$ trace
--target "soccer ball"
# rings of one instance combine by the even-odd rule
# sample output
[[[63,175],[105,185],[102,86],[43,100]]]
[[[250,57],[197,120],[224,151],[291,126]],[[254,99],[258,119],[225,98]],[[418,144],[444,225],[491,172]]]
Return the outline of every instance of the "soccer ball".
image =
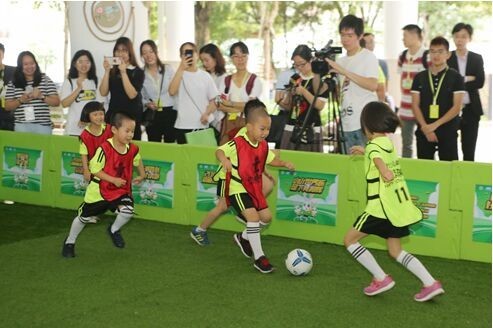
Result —
[[[312,258],[309,252],[305,250],[301,249],[293,249],[287,256],[285,263],[286,267],[290,273],[296,276],[300,276],[308,274],[312,268],[313,264]]]

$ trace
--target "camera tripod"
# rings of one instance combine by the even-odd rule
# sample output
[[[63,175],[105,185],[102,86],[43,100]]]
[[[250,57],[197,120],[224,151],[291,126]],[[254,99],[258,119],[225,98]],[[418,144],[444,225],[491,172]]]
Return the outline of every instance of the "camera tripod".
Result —
[[[323,141],[327,141],[329,146],[329,153],[334,153],[347,154],[345,143],[340,111],[340,107],[337,89],[337,83],[335,75],[330,74],[321,78],[319,85],[315,92],[313,100],[308,108],[306,116],[301,127],[298,131],[298,133],[292,133],[291,142],[295,143],[295,150],[298,150],[303,139],[306,138],[308,128],[311,128],[314,105],[319,96],[324,84],[327,85],[329,94],[328,101],[328,137],[323,139]]]

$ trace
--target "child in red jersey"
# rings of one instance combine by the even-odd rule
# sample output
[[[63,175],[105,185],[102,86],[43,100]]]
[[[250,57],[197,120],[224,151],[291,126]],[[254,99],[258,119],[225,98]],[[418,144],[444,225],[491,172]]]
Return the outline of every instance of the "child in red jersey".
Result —
[[[79,137],[80,143],[79,153],[80,153],[82,160],[84,178],[86,182],[90,182],[91,176],[89,169],[89,162],[94,155],[97,149],[102,143],[104,141],[112,137],[111,126],[105,124],[104,119],[105,113],[104,108],[102,103],[95,101],[90,101],[83,108],[80,119],[81,123],[88,123],[88,124]]]
[[[134,212],[133,207],[134,206],[131,188],[132,183],[138,184],[145,178],[145,172],[138,146],[132,143],[136,122],[124,113],[118,113],[114,115],[112,129],[113,137],[103,142],[97,149],[89,164],[93,177],[86,191],[83,204],[79,208],[77,217],[73,220],[69,234],[63,245],[62,256],[69,258],[75,256],[75,240],[85,226],[91,216],[102,214],[109,209],[117,214],[115,221],[107,229],[114,245],[119,248],[123,248],[125,244],[120,232],[121,227],[127,223],[132,217]],[[132,181],[133,166],[137,166],[139,176]]]
[[[246,228],[243,232],[234,235],[234,239],[245,257],[254,257],[254,267],[262,273],[269,273],[274,269],[262,250],[260,234],[260,225],[270,223],[272,216],[262,190],[262,177],[266,163],[272,166],[285,167],[293,171],[294,165],[289,162],[285,162],[276,157],[274,153],[268,149],[268,145],[265,139],[269,133],[271,121],[263,103],[257,100],[250,100],[259,103],[251,109],[247,117],[246,133],[238,136],[218,148],[216,155],[227,175],[225,183],[227,202],[233,206],[237,212],[247,219]]]

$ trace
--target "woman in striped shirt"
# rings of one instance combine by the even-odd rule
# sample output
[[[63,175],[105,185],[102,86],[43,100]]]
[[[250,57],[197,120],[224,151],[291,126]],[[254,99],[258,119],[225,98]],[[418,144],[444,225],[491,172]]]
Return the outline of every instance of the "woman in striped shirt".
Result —
[[[7,85],[5,109],[10,111],[14,111],[15,125],[15,131],[43,134],[52,134],[52,123],[50,117],[50,113],[49,106],[57,106],[61,103],[55,85],[52,80],[41,71],[34,55],[28,51],[24,51],[19,54],[17,61],[17,67],[14,76],[13,81]]]

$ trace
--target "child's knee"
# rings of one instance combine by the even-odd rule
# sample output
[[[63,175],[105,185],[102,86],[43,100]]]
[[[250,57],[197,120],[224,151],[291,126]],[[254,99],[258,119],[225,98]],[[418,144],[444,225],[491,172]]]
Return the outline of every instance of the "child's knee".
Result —
[[[388,251],[389,254],[392,258],[397,259],[400,253],[400,250],[394,249],[389,248]]]

